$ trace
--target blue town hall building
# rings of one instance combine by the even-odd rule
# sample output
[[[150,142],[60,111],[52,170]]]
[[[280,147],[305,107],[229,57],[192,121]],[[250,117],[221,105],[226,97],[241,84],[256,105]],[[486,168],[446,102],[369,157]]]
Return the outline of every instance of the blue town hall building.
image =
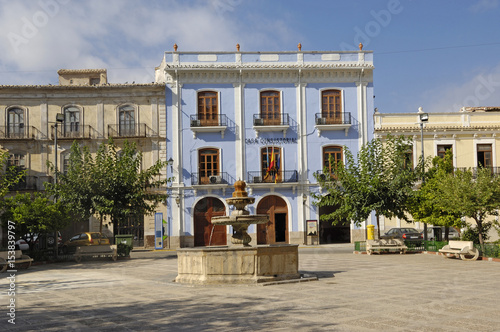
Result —
[[[374,120],[368,110],[373,110],[373,53],[369,51],[319,51],[302,51],[299,43],[298,52],[239,52],[239,45],[236,52],[180,52],[175,45],[173,52],[165,52],[163,61],[156,71],[156,82],[166,83],[167,159],[174,161],[168,171],[174,178],[168,197],[168,233],[171,247],[226,245],[233,231],[229,226],[211,226],[211,217],[230,214],[232,208],[224,201],[234,192],[233,183],[239,179],[246,181],[249,195],[255,197],[255,203],[248,207],[251,213],[268,213],[271,221],[265,225],[252,225],[249,229],[253,244],[288,243],[292,244],[353,242],[364,238],[364,226],[358,229],[349,221],[334,227],[328,222],[320,222],[320,215],[330,211],[312,204],[311,192],[322,193],[313,174],[328,166],[329,156],[342,160],[344,147],[348,147],[355,155],[361,145],[372,138]]]

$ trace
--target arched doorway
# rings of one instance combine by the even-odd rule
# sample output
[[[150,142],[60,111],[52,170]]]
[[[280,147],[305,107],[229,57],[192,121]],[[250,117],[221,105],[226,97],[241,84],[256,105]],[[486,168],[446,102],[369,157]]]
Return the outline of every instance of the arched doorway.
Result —
[[[277,196],[267,196],[260,201],[257,207],[257,214],[269,214],[269,222],[266,224],[257,224],[257,244],[289,243],[288,216],[288,209],[285,201],[281,198]]]
[[[212,197],[208,197],[200,200],[194,207],[194,246],[225,245],[227,244],[226,231],[226,226],[220,225],[213,226],[210,219],[215,216],[224,216],[226,211],[225,206],[220,199]]]
[[[319,227],[319,238],[320,244],[339,243],[350,243],[350,223],[347,219],[341,222],[334,226],[331,221],[326,221],[320,220]],[[323,206],[319,208],[319,214],[320,216],[331,213],[335,211],[336,207],[332,206]]]

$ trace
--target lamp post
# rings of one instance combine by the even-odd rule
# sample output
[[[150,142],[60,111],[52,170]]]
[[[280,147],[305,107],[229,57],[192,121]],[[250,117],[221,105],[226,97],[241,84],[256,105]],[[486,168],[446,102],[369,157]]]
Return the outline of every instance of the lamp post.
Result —
[[[58,124],[64,122],[64,115],[60,113],[56,114],[55,128],[54,135],[54,148],[55,162],[54,169],[55,167],[54,176],[54,183],[57,184],[58,162],[57,139],[58,131],[57,133],[58,128]],[[54,255],[57,260],[58,254],[58,232],[57,229],[54,233]],[[57,197],[53,200],[57,201]]]
[[[418,110],[419,115],[421,134],[421,150],[422,172],[422,186],[424,185],[425,181],[425,167],[424,148],[424,142],[423,131],[424,123],[428,121],[429,118],[428,113],[424,113],[421,106]],[[428,224],[424,223],[424,246],[426,245],[427,237],[427,225]]]

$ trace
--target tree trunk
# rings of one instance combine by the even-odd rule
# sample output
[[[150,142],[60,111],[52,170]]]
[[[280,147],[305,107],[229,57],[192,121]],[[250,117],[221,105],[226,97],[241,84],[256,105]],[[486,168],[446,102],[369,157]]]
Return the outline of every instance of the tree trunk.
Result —
[[[483,254],[484,252],[484,244],[483,233],[482,235],[483,229],[482,220],[478,219],[476,219],[477,228],[479,237],[480,247]]]
[[[379,215],[376,211],[376,215],[377,231],[378,239],[380,239],[380,228],[379,219]]]
[[[100,217],[100,228],[99,232],[102,234],[103,219],[103,218],[102,214]]]

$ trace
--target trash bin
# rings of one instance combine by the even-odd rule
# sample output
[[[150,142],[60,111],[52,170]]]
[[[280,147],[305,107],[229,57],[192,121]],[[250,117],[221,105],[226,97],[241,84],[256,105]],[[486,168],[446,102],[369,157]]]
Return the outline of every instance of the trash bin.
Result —
[[[373,225],[369,225],[365,226],[367,227],[367,239],[370,240],[374,240],[374,230],[375,226]]]
[[[117,247],[117,251],[119,255],[124,256],[129,256],[130,252],[133,248],[133,235],[129,234],[118,234],[120,235],[115,235],[115,243]]]

